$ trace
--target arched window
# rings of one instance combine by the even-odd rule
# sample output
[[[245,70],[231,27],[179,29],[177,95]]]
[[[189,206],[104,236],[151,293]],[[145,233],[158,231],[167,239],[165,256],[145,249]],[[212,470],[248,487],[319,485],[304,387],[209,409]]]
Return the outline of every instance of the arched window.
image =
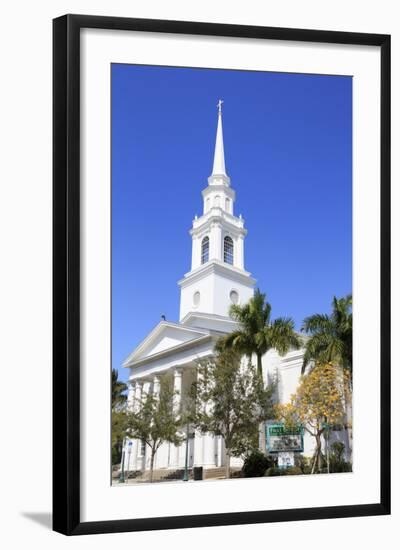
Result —
[[[234,253],[234,247],[232,238],[228,236],[227,235],[224,239],[224,262],[233,265]]]
[[[207,236],[203,238],[201,245],[201,263],[203,264],[209,261],[209,237]]]
[[[229,198],[226,198],[225,201],[225,208],[228,213],[230,213],[230,202]]]
[[[216,195],[214,199],[214,206],[216,207],[220,207],[220,196],[218,195]]]
[[[209,196],[206,200],[206,202],[205,211],[208,212],[210,208],[210,199]]]

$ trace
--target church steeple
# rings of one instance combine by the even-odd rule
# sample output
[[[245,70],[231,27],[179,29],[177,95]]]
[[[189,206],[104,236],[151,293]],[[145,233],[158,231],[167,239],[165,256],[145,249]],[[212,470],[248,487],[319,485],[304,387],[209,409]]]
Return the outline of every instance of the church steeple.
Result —
[[[203,214],[199,217],[195,217],[190,233],[192,237],[192,262],[191,269],[179,283],[181,290],[180,320],[184,319],[191,312],[228,317],[230,304],[235,303],[245,303],[253,294],[255,281],[244,268],[244,240],[247,233],[242,216],[237,217],[234,212],[235,192],[230,186],[230,177],[226,174],[222,122],[222,100],[218,100],[218,118],[212,174],[208,178],[208,186],[202,191],[203,201]]]
[[[222,121],[222,105],[223,101],[220,99],[218,102],[218,118],[216,138],[214,156],[213,168],[212,172],[212,176],[218,176],[222,175],[226,176],[225,162],[224,151],[223,134]]]
[[[217,104],[218,110],[218,118],[215,145],[213,165],[212,173],[208,179],[209,185],[221,185],[230,186],[230,179],[226,173],[224,148],[222,118],[222,108],[223,100],[220,99]]]

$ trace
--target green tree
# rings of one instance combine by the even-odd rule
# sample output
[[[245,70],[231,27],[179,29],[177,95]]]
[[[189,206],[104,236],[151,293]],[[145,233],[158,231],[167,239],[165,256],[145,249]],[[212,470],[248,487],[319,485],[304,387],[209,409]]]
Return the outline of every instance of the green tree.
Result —
[[[126,395],[127,385],[118,379],[118,371],[112,368],[111,400],[112,410],[112,464],[120,463],[124,438],[126,434],[126,417],[125,410],[127,397]]]
[[[296,427],[300,425],[311,435],[315,438],[316,443],[311,474],[316,468],[321,469],[322,449],[322,436],[331,425],[344,423],[346,394],[348,390],[347,373],[343,375],[343,371],[337,366],[331,363],[317,363],[311,372],[307,376],[302,376],[300,384],[288,403],[276,405],[275,412],[276,418],[283,421],[287,427]]]
[[[261,380],[263,379],[262,368],[262,356],[272,349],[276,349],[282,356],[291,349],[298,349],[301,344],[301,340],[294,330],[294,323],[292,319],[280,317],[271,321],[271,304],[266,301],[266,296],[257,289],[253,297],[244,305],[232,305],[229,314],[239,324],[239,328],[221,339],[217,346],[217,350],[226,349],[233,349],[251,358],[254,353],[257,359],[257,372]],[[261,452],[266,453],[264,424],[262,422],[259,427],[259,448]]]
[[[122,450],[124,439],[126,435],[127,425],[127,416],[125,410],[112,410],[112,463],[113,465],[121,463]]]
[[[127,385],[123,382],[118,379],[118,369],[112,369],[112,386],[111,390],[112,408],[114,410],[121,408],[125,405],[127,398],[126,392],[127,390]]]
[[[302,373],[304,373],[307,366],[317,362],[332,362],[343,369],[344,372],[348,374],[347,378],[350,390],[346,395],[346,417],[345,428],[348,434],[350,448],[352,448],[352,399],[351,395],[352,383],[352,296],[348,295],[342,298],[338,298],[334,297],[332,303],[332,310],[330,314],[315,314],[304,319],[301,331],[306,333],[309,337],[306,343],[306,348],[303,360]]]
[[[215,357],[199,362],[197,382],[195,384],[196,408],[195,424],[202,432],[222,436],[225,446],[226,477],[230,478],[230,462],[231,456],[240,456],[251,450],[257,443],[257,426],[259,422],[267,419],[272,413],[272,387],[265,389],[261,379],[257,374],[255,367],[249,362],[245,365],[241,360],[242,355],[236,351],[227,349],[216,353]]]
[[[163,376],[160,380],[160,391],[158,395],[150,393],[144,395],[140,403],[136,404],[134,412],[129,411],[127,414],[127,425],[128,433],[130,437],[144,441],[150,449],[150,482],[154,481],[153,480],[154,458],[157,451],[163,442],[170,442],[176,445],[180,444],[184,439],[178,434],[182,424],[181,414],[174,405],[174,397],[176,393],[173,388],[173,383],[169,376]]]
[[[315,314],[304,319],[301,330],[309,336],[306,345],[306,349],[303,360],[302,374],[304,373],[307,366],[312,362],[332,362],[340,366],[349,373],[351,382],[352,370],[352,296],[350,295],[341,298],[333,298],[331,314]]]

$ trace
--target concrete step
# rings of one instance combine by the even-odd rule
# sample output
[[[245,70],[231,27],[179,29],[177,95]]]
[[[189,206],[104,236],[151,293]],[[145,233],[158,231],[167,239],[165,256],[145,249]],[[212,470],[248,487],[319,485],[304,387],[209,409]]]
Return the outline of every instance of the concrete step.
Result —
[[[182,480],[184,475],[184,469],[178,469],[174,470],[166,469],[155,469],[153,472],[153,481],[169,481]],[[135,479],[141,482],[148,482],[150,479],[150,471],[146,470],[145,472],[141,472]],[[192,479],[192,474],[189,469],[189,479]]]
[[[207,480],[208,479],[212,479],[225,478],[225,467],[217,467],[215,468],[204,469],[203,472],[203,479]]]

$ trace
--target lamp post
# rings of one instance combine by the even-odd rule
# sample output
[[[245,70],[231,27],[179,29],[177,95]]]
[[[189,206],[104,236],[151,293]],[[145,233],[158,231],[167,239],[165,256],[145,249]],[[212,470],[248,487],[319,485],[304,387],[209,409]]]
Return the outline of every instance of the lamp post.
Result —
[[[128,444],[128,455],[127,468],[128,484],[129,482],[129,477],[130,465],[130,461],[132,449],[132,441],[129,441]]]
[[[187,423],[186,430],[186,439],[185,458],[185,466],[183,478],[183,481],[187,481],[189,480],[188,471],[188,458],[189,438],[189,423]]]
[[[125,454],[125,439],[124,437],[123,443],[122,454],[121,467],[121,471],[119,479],[119,483],[125,483],[125,474],[124,470]]]

